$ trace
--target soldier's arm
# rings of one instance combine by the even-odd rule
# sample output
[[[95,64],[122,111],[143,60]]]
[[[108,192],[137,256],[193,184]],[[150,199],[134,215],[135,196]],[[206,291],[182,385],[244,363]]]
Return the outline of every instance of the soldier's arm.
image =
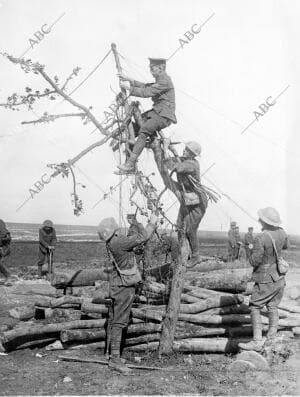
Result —
[[[255,267],[259,266],[262,262],[264,254],[264,247],[262,239],[259,235],[258,237],[256,237],[254,241],[252,254],[250,260],[251,265],[254,267]]]
[[[140,97],[146,98],[148,97],[152,97],[158,94],[164,93],[170,89],[170,85],[168,81],[163,79],[157,82],[149,84],[144,84],[144,85],[140,87],[132,85],[131,84],[130,95]]]
[[[40,228],[39,233],[39,242],[44,248],[48,248],[49,246],[49,244],[44,240],[44,236],[42,231]]]
[[[146,84],[136,80],[132,80],[131,83],[131,85],[132,87],[143,88],[147,85]]]

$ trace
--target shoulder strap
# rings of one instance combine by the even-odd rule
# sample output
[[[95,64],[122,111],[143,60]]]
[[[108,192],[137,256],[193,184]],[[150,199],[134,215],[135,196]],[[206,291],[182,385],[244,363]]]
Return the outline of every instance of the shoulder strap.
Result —
[[[112,259],[112,260],[118,271],[119,273],[120,271],[119,267],[118,265],[113,255],[113,254],[110,249],[107,243],[106,242],[106,247],[109,258]]]
[[[272,242],[273,247],[275,252],[276,259],[278,262],[278,254],[275,242],[272,236],[269,232],[265,231],[263,232],[268,235],[270,238]]]

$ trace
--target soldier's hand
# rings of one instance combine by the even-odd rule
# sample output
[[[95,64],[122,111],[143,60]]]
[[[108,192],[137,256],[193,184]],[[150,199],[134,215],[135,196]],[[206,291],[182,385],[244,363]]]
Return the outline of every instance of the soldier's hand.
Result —
[[[130,89],[130,85],[128,81],[120,81],[120,85],[119,83],[121,89],[131,90]]]
[[[121,81],[126,81],[130,82],[134,80],[132,79],[131,78],[127,76],[122,73],[119,73],[118,76]]]

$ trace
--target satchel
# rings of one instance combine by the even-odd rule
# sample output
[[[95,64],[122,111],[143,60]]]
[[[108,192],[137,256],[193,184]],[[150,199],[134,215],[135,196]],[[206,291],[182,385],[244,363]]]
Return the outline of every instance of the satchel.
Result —
[[[112,259],[115,266],[122,281],[122,285],[127,287],[134,286],[143,281],[139,270],[137,266],[135,256],[134,259],[134,264],[132,268],[128,269],[120,269],[116,261],[115,260],[113,255],[111,251],[108,246],[107,244],[106,246],[108,254]]]
[[[186,192],[186,191],[183,184],[182,185],[182,191],[183,199],[185,203],[186,206],[191,206],[200,204],[200,199],[198,194],[194,192]]]
[[[265,231],[269,236],[271,239],[273,247],[275,252],[277,267],[277,269],[280,275],[284,275],[288,272],[289,268],[289,263],[283,259],[284,258],[278,256],[278,251],[277,253],[276,245],[273,238],[271,234]]]

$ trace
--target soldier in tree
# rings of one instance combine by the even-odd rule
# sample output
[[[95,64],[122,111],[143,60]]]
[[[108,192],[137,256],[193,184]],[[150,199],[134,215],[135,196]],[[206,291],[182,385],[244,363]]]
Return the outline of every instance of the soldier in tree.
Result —
[[[262,227],[262,233],[255,238],[253,251],[250,262],[253,267],[252,281],[255,282],[250,300],[251,314],[253,330],[253,340],[248,343],[239,343],[240,348],[247,350],[261,351],[266,341],[262,337],[262,324],[260,310],[265,306],[267,307],[269,320],[269,327],[267,335],[267,344],[271,343],[276,336],[279,318],[278,315],[278,306],[282,298],[285,285],[285,276],[279,272],[277,260],[277,256],[280,256],[281,251],[288,248],[288,238],[286,232],[280,227],[281,222],[279,213],[273,207],[269,207],[258,210],[259,221]],[[274,244],[276,248],[275,252]]]
[[[38,266],[38,275],[42,277],[42,268],[46,260],[49,266],[50,258],[50,252],[53,252],[55,250],[57,242],[56,233],[52,220],[45,220],[42,226],[39,230],[39,243]]]
[[[141,277],[136,264],[134,248],[147,241],[154,232],[158,218],[153,212],[149,223],[143,231],[130,236],[126,236],[122,235],[122,231],[118,226],[114,218],[106,218],[101,221],[98,227],[98,234],[100,239],[106,243],[107,251],[111,261],[111,268],[109,272],[109,295],[113,302],[113,306],[110,310],[109,315],[109,325],[106,332],[110,334],[110,342],[111,354],[109,362],[109,367],[121,373],[127,375],[133,371],[126,366],[120,355],[122,332],[128,325],[131,308],[135,294],[136,288],[141,281]]]
[[[175,112],[175,90],[171,79],[166,72],[166,59],[158,58],[149,58],[150,62],[150,71],[155,79],[155,83],[144,84],[122,74],[120,76],[120,87],[129,91],[129,95],[139,97],[146,98],[151,97],[153,102],[153,108],[142,115],[143,117],[143,122],[138,132],[138,136],[129,159],[127,161],[124,165],[118,166],[119,170],[117,173],[126,174],[135,172],[135,165],[138,158],[142,152],[146,144],[148,138],[153,139],[157,131],[159,131],[167,127],[172,123],[177,123]]]

